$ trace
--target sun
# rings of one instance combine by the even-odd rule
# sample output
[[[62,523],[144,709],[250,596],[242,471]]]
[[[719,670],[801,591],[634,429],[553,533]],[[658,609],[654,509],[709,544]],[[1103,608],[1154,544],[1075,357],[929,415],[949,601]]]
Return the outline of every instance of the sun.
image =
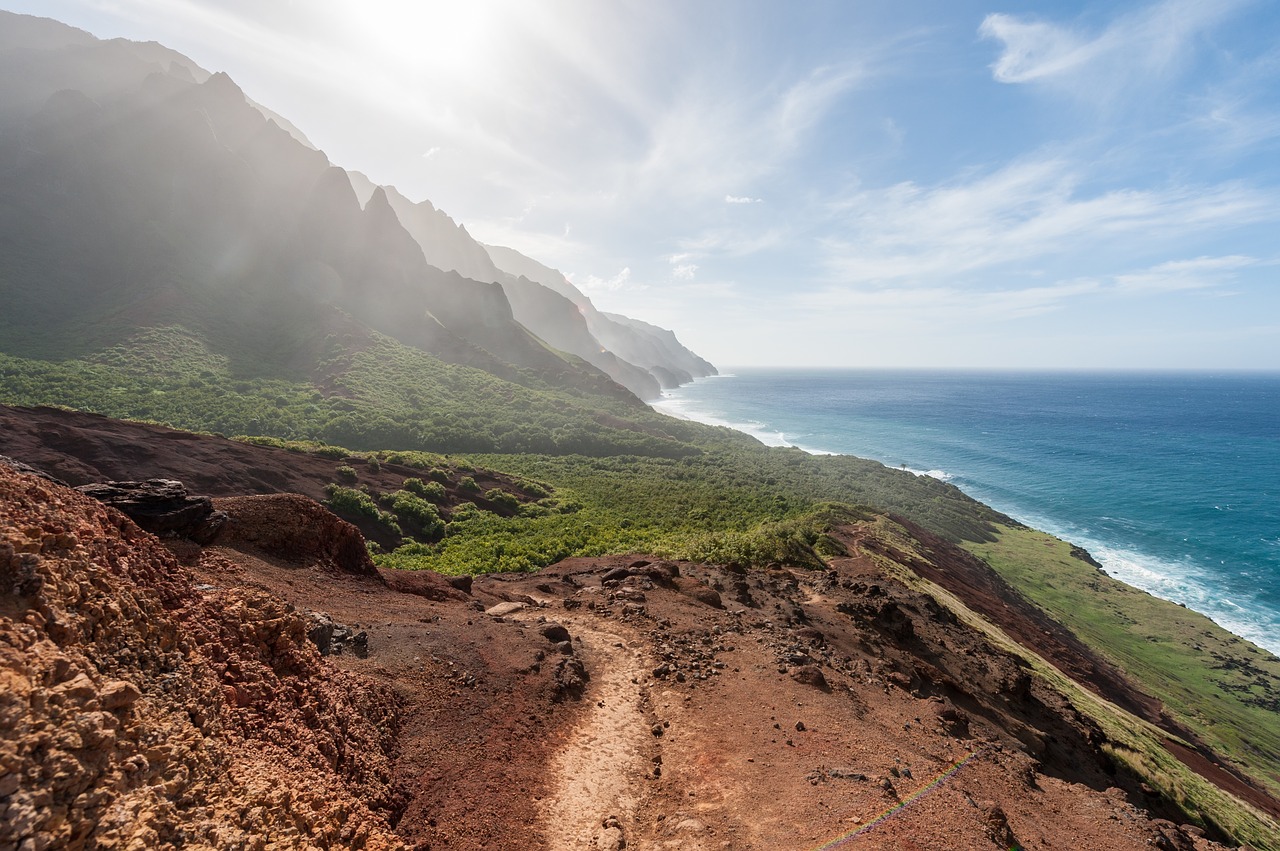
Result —
[[[518,4],[499,0],[372,0],[350,6],[343,23],[348,29],[346,37],[360,43],[361,51],[372,60],[414,72],[442,72],[474,78],[488,75],[503,58],[499,43],[512,17],[518,13]]]

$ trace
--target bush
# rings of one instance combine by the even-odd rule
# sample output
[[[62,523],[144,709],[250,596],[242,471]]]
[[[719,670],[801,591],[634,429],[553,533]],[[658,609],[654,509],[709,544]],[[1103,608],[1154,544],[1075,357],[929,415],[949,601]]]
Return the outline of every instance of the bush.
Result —
[[[335,473],[339,481],[348,482],[355,482],[358,477],[356,470],[352,467],[348,465],[341,465],[336,468]]]
[[[498,488],[493,488],[485,492],[485,498],[497,507],[505,509],[513,512],[519,510],[520,504],[518,499],[513,495]]]
[[[327,497],[325,505],[336,514],[349,520],[357,521],[361,518],[367,518],[372,520],[389,533],[400,537],[403,533],[393,514],[380,510],[372,497],[363,491],[334,484],[328,484],[325,489]]]
[[[427,482],[417,478],[407,478],[402,485],[403,489],[424,499],[437,504],[443,503],[447,498],[447,493],[443,485],[435,481]]]
[[[381,513],[371,496],[363,491],[334,484],[328,484],[325,489],[327,497],[325,504],[333,512],[346,517],[356,517],[363,516],[376,519]]]
[[[444,531],[444,524],[433,504],[407,490],[400,490],[391,495],[390,502],[391,510],[400,523],[423,538],[436,538]]]
[[[479,492],[480,488],[472,476],[463,476],[459,482],[459,489],[464,491],[475,492]]]

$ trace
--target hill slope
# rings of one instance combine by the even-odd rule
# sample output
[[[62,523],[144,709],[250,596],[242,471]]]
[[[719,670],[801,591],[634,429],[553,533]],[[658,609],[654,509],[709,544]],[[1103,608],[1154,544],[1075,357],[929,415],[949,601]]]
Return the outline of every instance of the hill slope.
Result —
[[[181,327],[223,357],[240,377],[309,378],[327,352],[328,337],[352,353],[371,330],[451,363],[469,365],[517,383],[542,382],[620,401],[632,397],[592,363],[598,363],[646,395],[653,395],[653,379],[608,353],[582,328],[553,333],[564,317],[544,323],[551,345],[519,322],[485,250],[428,203],[414,205],[392,188],[373,187],[358,196],[352,175],[333,166],[296,131],[253,102],[224,74],[210,74],[171,50],[119,40],[103,42],[49,21],[3,13],[0,96],[0,294],[7,308],[0,317],[0,349],[11,356],[55,360],[90,356],[156,327]],[[524,309],[520,309],[532,322],[547,312]]]
[[[12,795],[28,801],[51,759],[77,766],[75,781],[102,812],[129,812],[128,819],[104,818],[77,802],[60,821],[44,803],[0,827],[3,842],[58,835],[66,848],[126,838],[155,843],[181,836],[193,847],[230,848],[242,839],[218,814],[254,812],[251,822],[229,817],[276,846],[515,848],[623,847],[801,849],[852,834],[868,847],[1049,848],[1069,836],[1074,848],[1219,850],[1200,828],[1159,817],[1184,818],[1113,761],[1100,730],[1051,684],[933,599],[904,585],[869,552],[858,549],[821,572],[744,574],[731,567],[630,558],[570,561],[537,575],[484,577],[456,588],[431,575],[384,572],[315,543],[352,534],[298,497],[268,496],[215,502],[230,517],[214,542],[159,541],[81,495],[0,466],[0,540],[26,564],[0,616],[0,645],[16,650],[38,640],[39,653],[0,653],[12,684],[3,707],[18,757]],[[80,626],[89,611],[69,594],[85,579],[97,583],[91,599],[117,607],[108,634],[165,633],[183,659],[94,655]],[[101,718],[112,747],[70,742],[69,710]],[[169,748],[151,749],[139,775],[134,738],[166,723],[180,736]],[[21,628],[17,618],[56,607],[63,611],[59,627]],[[194,687],[207,714],[194,722],[171,710]],[[47,688],[55,682],[61,700],[27,705],[12,698]],[[134,590],[127,595],[106,565],[125,562]],[[361,650],[339,649],[331,636],[357,631]],[[55,749],[33,747],[37,728],[56,735]],[[161,799],[149,777],[167,783]]]

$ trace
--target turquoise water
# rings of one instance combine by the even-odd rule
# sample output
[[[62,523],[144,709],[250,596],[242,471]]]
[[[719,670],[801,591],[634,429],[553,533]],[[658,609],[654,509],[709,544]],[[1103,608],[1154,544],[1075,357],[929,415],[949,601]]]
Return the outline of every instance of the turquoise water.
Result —
[[[1280,374],[989,373],[743,369],[671,390],[654,407],[679,416],[737,428],[773,445],[794,445],[813,452],[852,454],[950,481],[974,497],[1026,523],[1087,547],[1115,578],[1204,613],[1237,634],[1280,655]]]

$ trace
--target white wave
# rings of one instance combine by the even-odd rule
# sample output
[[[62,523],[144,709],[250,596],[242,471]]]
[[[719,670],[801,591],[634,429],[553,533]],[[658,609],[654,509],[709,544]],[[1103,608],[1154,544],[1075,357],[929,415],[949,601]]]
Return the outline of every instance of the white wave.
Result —
[[[1065,528],[1046,518],[1022,517],[1024,523],[1086,548],[1111,577],[1159,598],[1182,605],[1208,617],[1223,628],[1280,657],[1280,615],[1237,595],[1236,599],[1225,598],[1221,579],[1189,559],[1177,561],[1160,558],[1128,548],[1099,541],[1080,529]]]
[[[924,470],[916,469],[909,467],[903,467],[909,472],[917,476],[928,476],[943,481],[949,481],[954,477],[951,473],[938,469]]]
[[[1100,540],[1087,529],[1063,525],[1049,518],[1023,515],[1013,507],[1000,505],[1000,500],[973,493],[975,497],[1029,525],[1086,548],[1113,578],[1165,600],[1181,604],[1210,618],[1225,629],[1280,657],[1280,616],[1245,599],[1242,604],[1222,597],[1222,582],[1190,560],[1173,562]],[[700,410],[686,399],[664,394],[663,398],[650,404],[655,409],[679,418],[734,429],[747,434],[770,446],[793,446],[813,455],[847,454],[792,443],[784,432],[757,421],[737,422]],[[914,468],[903,464],[902,468],[918,476],[929,476],[944,481],[951,481],[955,476],[945,470]],[[1116,517],[1101,518],[1124,528],[1137,528],[1132,521]],[[1279,537],[1273,543],[1280,545]]]

